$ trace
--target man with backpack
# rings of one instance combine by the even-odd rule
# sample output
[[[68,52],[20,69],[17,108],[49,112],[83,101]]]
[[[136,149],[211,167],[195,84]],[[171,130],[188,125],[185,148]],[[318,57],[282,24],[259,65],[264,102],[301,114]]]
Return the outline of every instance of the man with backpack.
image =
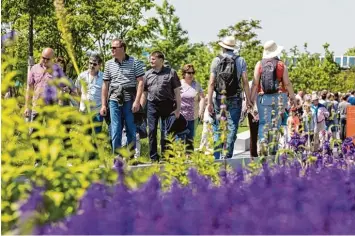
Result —
[[[278,57],[281,53],[284,47],[279,46],[273,41],[269,41],[264,44],[263,59],[256,64],[254,72],[254,85],[252,89],[251,96],[252,102],[257,95],[257,104],[259,115],[259,124],[258,135],[259,143],[261,143],[275,139],[268,134],[268,130],[280,128],[282,117],[284,110],[288,101],[287,96],[287,91],[290,99],[291,106],[296,105],[295,101],[295,97],[292,85],[289,79],[287,67]],[[277,147],[272,150],[275,152]],[[279,109],[281,110],[279,115]]]
[[[228,125],[228,133],[226,146],[227,152],[225,158],[232,158],[233,154],[234,146],[238,129],[239,121],[242,109],[242,92],[244,88],[246,96],[247,106],[251,107],[253,105],[250,101],[250,93],[247,75],[247,66],[245,60],[241,57],[234,54],[235,46],[236,42],[234,37],[228,36],[218,43],[222,48],[222,54],[212,60],[211,71],[208,89],[208,102],[207,109],[214,119],[213,126],[215,148],[214,146],[214,153],[215,159],[220,159],[221,154],[220,150],[224,144],[220,144],[220,139],[221,133],[219,116],[221,111],[225,112]],[[224,105],[221,101],[225,101]],[[215,97],[213,95],[215,91]]]

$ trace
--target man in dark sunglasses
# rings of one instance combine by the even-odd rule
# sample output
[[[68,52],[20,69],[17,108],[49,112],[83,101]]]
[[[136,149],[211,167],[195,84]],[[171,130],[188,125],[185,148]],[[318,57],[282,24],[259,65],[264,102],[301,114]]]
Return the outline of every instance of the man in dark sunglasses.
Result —
[[[25,113],[24,111],[26,117],[30,117],[37,114],[35,107],[39,104],[37,104],[40,99],[44,100],[45,104],[52,104],[57,102],[57,91],[56,87],[50,85],[53,79],[61,78],[66,77],[61,67],[57,64],[53,63],[54,52],[52,48],[47,48],[43,50],[41,57],[40,62],[32,67],[28,75],[27,88],[26,94]]]
[[[89,59],[88,65],[89,63],[88,69],[80,74],[77,79],[75,84],[79,95],[81,97],[80,101],[79,110],[85,113],[90,112],[94,112],[93,121],[101,124],[95,127],[95,133],[101,132],[102,128],[103,117],[100,114],[101,104],[102,106],[101,99],[101,91],[103,83],[103,72],[99,71],[102,63],[102,60],[100,56],[96,54],[92,54]]]
[[[102,116],[106,116],[109,107],[110,112],[112,147],[113,153],[117,153],[118,149],[122,147],[122,130],[125,123],[126,133],[127,131],[127,143],[133,149],[135,148],[136,138],[136,126],[133,113],[137,112],[141,109],[140,101],[143,90],[143,76],[144,74],[143,63],[133,57],[126,54],[126,43],[121,39],[114,39],[111,46],[112,56],[113,58],[105,63],[104,76],[103,78],[104,82],[102,89],[102,105],[100,113]]]
[[[64,85],[60,85],[59,84],[60,88],[54,85],[55,79],[66,78],[66,77],[61,67],[57,64],[53,63],[54,54],[54,50],[51,48],[45,48],[41,55],[40,62],[32,67],[28,75],[27,83],[27,87],[25,101],[25,108],[24,115],[30,122],[37,121],[40,123],[43,123],[44,115],[37,112],[39,107],[58,103],[58,97],[59,89],[63,89]],[[37,141],[33,142],[33,145],[35,152],[39,152],[39,148],[38,145],[39,141],[39,137],[37,136]],[[30,134],[37,132],[37,129],[31,129]],[[37,164],[40,160],[36,160]]]

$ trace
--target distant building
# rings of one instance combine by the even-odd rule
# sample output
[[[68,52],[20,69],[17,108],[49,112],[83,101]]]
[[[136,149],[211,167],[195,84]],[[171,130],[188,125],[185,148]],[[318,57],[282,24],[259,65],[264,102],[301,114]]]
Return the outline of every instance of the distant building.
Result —
[[[338,64],[341,68],[346,69],[351,67],[355,67],[355,56],[346,56],[342,55],[344,56],[334,56],[334,62]],[[287,58],[286,61],[286,65],[288,66],[292,63],[293,66],[296,66],[298,58],[296,57],[292,58]],[[324,61],[324,56],[320,56],[321,63],[322,62]]]

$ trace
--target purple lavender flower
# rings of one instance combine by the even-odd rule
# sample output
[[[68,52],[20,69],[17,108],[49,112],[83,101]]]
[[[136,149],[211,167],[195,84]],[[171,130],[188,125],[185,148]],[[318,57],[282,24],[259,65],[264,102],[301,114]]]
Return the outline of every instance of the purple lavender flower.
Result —
[[[53,86],[47,85],[44,90],[44,100],[46,104],[51,105],[49,104],[54,104],[57,98],[57,90],[55,86]]]

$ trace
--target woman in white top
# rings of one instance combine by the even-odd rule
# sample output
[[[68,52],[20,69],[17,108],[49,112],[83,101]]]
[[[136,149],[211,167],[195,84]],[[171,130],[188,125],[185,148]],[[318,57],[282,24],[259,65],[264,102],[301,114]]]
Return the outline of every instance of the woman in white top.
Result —
[[[101,91],[103,83],[103,73],[99,70],[102,62],[101,58],[97,55],[92,55],[89,59],[89,69],[81,73],[78,77],[75,84],[79,94],[81,98],[79,108],[80,112],[89,112],[90,107],[90,112],[94,112],[93,120],[96,124],[94,129],[97,134],[102,131],[103,118],[100,114],[101,105]]]

